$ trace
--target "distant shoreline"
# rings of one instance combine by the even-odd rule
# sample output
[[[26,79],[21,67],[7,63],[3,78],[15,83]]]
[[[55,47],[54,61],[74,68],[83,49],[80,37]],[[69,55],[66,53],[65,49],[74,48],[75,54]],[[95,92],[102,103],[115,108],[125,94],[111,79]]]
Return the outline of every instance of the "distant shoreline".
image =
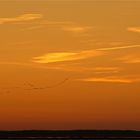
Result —
[[[0,131],[0,139],[140,139],[140,131],[132,130],[28,130],[10,131],[6,130],[8,131],[2,130],[4,131]]]

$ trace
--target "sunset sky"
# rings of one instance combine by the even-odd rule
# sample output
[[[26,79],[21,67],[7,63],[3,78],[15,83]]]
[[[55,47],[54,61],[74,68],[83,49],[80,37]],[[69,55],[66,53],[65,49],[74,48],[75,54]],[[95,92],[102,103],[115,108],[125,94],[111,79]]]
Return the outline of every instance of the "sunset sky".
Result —
[[[36,129],[135,129],[140,130],[140,0],[0,0],[0,130]]]

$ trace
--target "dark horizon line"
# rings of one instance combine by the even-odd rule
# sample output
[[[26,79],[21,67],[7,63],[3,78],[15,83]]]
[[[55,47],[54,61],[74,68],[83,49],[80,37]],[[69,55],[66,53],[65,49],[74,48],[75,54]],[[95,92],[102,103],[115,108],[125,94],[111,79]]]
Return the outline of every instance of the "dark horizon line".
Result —
[[[91,129],[86,130],[82,129],[80,130],[76,129],[78,130],[0,130],[0,139],[15,138],[69,138],[78,138],[76,139],[83,138],[85,139],[90,138],[139,138],[140,140],[140,131],[136,130],[95,130],[97,129],[91,130]]]
[[[2,131],[136,131],[140,132],[140,128],[139,130],[137,129],[0,129],[0,133]]]

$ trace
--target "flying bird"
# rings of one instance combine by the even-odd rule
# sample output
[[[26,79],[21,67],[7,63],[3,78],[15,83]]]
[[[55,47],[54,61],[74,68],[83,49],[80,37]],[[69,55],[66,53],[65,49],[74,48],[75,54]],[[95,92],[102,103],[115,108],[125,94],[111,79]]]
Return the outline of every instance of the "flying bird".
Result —
[[[54,88],[59,86],[63,84],[70,79],[68,78],[67,78],[62,81],[56,84],[49,86],[41,87],[37,87],[36,85],[29,83],[24,84],[27,85],[31,88],[25,89],[26,90],[43,90],[51,88]]]

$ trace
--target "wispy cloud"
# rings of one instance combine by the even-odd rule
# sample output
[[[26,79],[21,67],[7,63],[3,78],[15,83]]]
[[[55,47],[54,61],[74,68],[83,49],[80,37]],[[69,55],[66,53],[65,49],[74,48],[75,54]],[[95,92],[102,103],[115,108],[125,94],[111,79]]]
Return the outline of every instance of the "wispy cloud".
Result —
[[[68,25],[70,26],[65,26],[61,28],[65,31],[76,33],[84,33],[92,29],[94,27],[88,26],[82,26],[70,25],[72,26]]]
[[[88,67],[81,65],[79,66],[75,65],[71,64],[73,65],[65,64],[60,64],[56,65],[58,64],[52,65],[52,64],[48,66],[40,65],[33,63],[16,62],[7,62],[9,61],[5,62],[7,61],[3,62],[5,61],[2,62],[1,60],[0,65],[10,65],[17,66],[22,67],[20,66],[27,67],[35,68],[39,69],[37,68],[42,69],[49,69],[65,71],[76,72],[91,72],[97,74],[105,74],[110,73],[108,74],[114,73],[118,73],[121,69],[118,67]]]
[[[121,83],[128,84],[140,81],[140,77],[138,80],[138,78],[124,77],[119,77],[115,76],[117,77],[109,76],[111,77],[94,77],[82,79],[78,79],[78,81],[91,82],[96,82],[111,83]]]
[[[24,14],[14,17],[0,17],[0,24],[21,24],[21,22],[32,21],[32,20],[43,19],[32,23],[33,22],[29,23],[32,25],[29,27],[21,30],[25,31],[23,30],[32,30],[36,29],[45,28],[46,26],[46,25],[50,27],[56,27],[61,30],[69,32],[78,33],[85,33],[89,31],[94,27],[90,26],[84,26],[79,24],[72,21],[62,21],[48,20],[44,18],[43,14],[29,13],[25,14]]]
[[[87,43],[85,44],[94,45],[92,44],[97,45],[101,45],[108,46],[106,45],[111,46],[115,46],[124,45],[124,43],[123,42],[111,41],[113,42],[108,41],[110,42],[106,41],[99,40],[91,39],[87,39],[85,40],[81,40],[82,43]]]
[[[127,45],[118,47],[114,47],[100,48],[95,50],[102,51],[106,51],[119,50],[123,49],[136,48],[140,48],[140,45]]]
[[[71,61],[84,59],[91,58],[97,56],[101,56],[105,54],[106,51],[111,51],[124,49],[135,48],[140,48],[140,45],[130,45],[126,46],[116,47],[103,48],[88,50],[86,50],[78,52],[59,52],[49,53],[41,56],[33,57],[33,62],[40,63],[45,63],[43,64],[48,63],[58,62]]]
[[[16,17],[12,17],[0,18],[0,24],[11,23],[20,22],[29,21],[37,19],[40,19],[44,16],[41,14],[24,14]]]
[[[10,62],[6,61],[8,62],[4,61],[2,62],[1,60],[0,65],[11,65],[24,66],[32,66],[32,64],[30,63],[17,62]]]
[[[41,21],[37,24],[42,25],[51,25],[58,26],[58,24],[61,28],[63,25],[63,27],[67,25],[67,26],[70,25],[75,24],[73,22],[67,21],[58,21],[48,20],[45,20]]]
[[[128,27],[127,30],[131,32],[133,32],[140,33],[140,27]]]
[[[53,53],[49,53],[45,55],[36,57],[33,58],[33,62],[40,63],[47,63],[60,62],[69,61],[78,60],[90,58],[90,57],[94,57],[98,56],[103,55],[103,53],[99,51],[95,50],[85,50],[87,51],[73,52],[61,52]]]
[[[137,55],[129,55],[122,57],[116,60],[119,60],[125,63],[135,64],[140,63],[140,57]]]
[[[27,31],[40,29],[44,27],[44,25],[33,25],[35,26],[31,26],[26,28],[21,29],[21,31]]]
[[[78,72],[85,72],[83,73],[87,72],[91,72],[95,74],[103,74],[118,73],[121,69],[118,67],[91,67],[93,66],[89,67],[88,67],[84,65],[77,66],[77,65],[60,64],[57,65],[56,63],[55,65],[43,66],[41,67],[45,69],[46,69],[50,68],[48,69],[53,69],[65,71],[76,72],[80,73]]]
[[[98,74],[103,74],[112,73],[116,73],[120,72],[121,68],[119,67],[95,67],[94,70],[95,73]]]

